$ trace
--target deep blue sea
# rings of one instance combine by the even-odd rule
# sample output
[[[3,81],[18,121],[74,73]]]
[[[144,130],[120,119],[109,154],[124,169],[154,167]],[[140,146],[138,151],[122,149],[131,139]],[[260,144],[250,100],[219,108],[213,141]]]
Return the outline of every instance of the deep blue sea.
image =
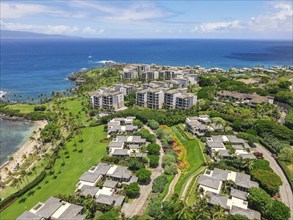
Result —
[[[36,98],[41,93],[50,95],[52,91],[63,91],[74,86],[65,78],[71,73],[79,70],[83,68],[90,68],[100,65],[105,60],[111,60],[116,62],[131,63],[140,63],[170,65],[199,65],[207,68],[212,67],[220,67],[226,69],[233,67],[239,68],[244,67],[251,67],[259,65],[267,67],[277,65],[293,65],[293,41],[229,40],[108,40],[70,39],[1,39],[0,44],[1,55],[0,58],[1,69],[0,86],[0,91],[7,92],[6,97],[9,99],[15,99],[14,94],[24,100],[28,97]],[[1,123],[0,150],[3,155],[2,159],[14,152],[31,133],[32,125],[23,125],[5,121]]]
[[[3,39],[1,42],[1,77],[0,82],[2,91],[8,92],[7,97],[13,99],[13,94],[21,95],[23,98],[30,97],[36,97],[41,93],[51,94],[52,91],[61,91],[73,86],[70,81],[66,80],[66,76],[72,72],[85,68],[89,68],[101,64],[100,62],[104,60],[112,60],[117,62],[130,63],[151,63],[169,65],[199,65],[205,67],[220,67],[226,69],[230,67],[243,67],[261,65],[267,66],[280,65],[293,65],[293,41],[227,40],[100,40],[78,39],[27,39],[23,40],[17,39]]]

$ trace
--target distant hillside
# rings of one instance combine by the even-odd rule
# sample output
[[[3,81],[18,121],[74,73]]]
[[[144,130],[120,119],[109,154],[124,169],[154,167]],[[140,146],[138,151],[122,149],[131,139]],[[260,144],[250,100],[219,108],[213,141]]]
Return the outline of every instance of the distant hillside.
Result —
[[[70,38],[79,38],[77,37],[68,36],[62,35],[53,35],[37,33],[32,32],[20,31],[1,30],[0,30],[1,38],[2,39],[28,39],[45,38],[49,39]]]

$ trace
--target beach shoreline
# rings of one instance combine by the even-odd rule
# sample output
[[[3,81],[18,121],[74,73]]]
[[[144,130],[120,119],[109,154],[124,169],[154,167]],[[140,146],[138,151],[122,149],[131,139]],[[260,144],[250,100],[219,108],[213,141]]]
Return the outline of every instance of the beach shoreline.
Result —
[[[17,164],[18,162],[20,166],[21,165],[23,161],[22,155],[26,155],[33,152],[34,151],[34,147],[35,145],[39,145],[37,140],[40,136],[40,129],[42,129],[47,125],[47,121],[44,120],[40,121],[33,121],[33,122],[35,125],[34,133],[32,135],[33,139],[29,138],[28,139],[17,151],[13,153],[12,158],[13,156],[13,161],[8,161],[2,165],[1,164],[0,171],[2,181],[5,181],[7,177],[7,169],[12,172]]]

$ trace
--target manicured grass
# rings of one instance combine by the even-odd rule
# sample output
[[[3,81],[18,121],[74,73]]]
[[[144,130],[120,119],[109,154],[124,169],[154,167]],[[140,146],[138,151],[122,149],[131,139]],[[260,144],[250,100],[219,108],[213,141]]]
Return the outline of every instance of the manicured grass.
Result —
[[[18,110],[19,110],[19,113],[25,114],[29,113],[34,112],[34,106],[36,105],[24,104],[10,104],[12,105],[8,105],[4,107],[5,109]]]
[[[188,179],[193,173],[196,170],[201,166],[204,161],[204,159],[203,154],[199,145],[199,141],[196,137],[194,140],[189,140],[183,139],[183,138],[179,131],[173,126],[172,128],[177,137],[186,149],[187,151],[187,160],[190,166],[189,167],[187,172],[181,175],[179,179],[177,184],[176,184],[174,192],[178,194],[180,194],[182,191]]]
[[[73,194],[79,177],[87,170],[93,165],[99,162],[103,156],[107,155],[106,150],[107,143],[100,143],[100,139],[101,140],[106,137],[106,133],[103,130],[103,126],[96,127],[90,127],[82,129],[82,134],[85,141],[77,146],[78,150],[83,149],[81,153],[77,151],[74,151],[75,147],[73,146],[74,142],[73,140],[67,143],[67,147],[70,153],[70,158],[65,159],[65,165],[61,167],[62,160],[61,158],[56,161],[54,168],[56,176],[55,180],[53,175],[49,175],[38,185],[42,188],[38,189],[36,186],[32,191],[34,191],[33,195],[24,194],[25,202],[21,203],[19,198],[11,205],[2,212],[0,214],[0,219],[15,219],[21,214],[25,211],[30,209],[34,206],[40,201],[45,201],[51,196],[58,194]]]

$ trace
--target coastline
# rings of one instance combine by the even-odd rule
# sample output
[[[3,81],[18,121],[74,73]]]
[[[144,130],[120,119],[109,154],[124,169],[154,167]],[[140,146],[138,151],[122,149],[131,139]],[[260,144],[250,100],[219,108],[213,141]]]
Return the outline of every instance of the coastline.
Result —
[[[23,162],[22,155],[31,153],[32,152],[33,152],[35,144],[36,145],[38,145],[38,141],[37,140],[40,136],[40,129],[42,129],[47,125],[47,121],[43,120],[44,121],[34,121],[35,127],[34,131],[35,131],[31,137],[35,138],[32,141],[30,138],[11,156],[15,159],[12,161],[8,161],[2,165],[1,164],[0,170],[2,181],[5,181],[7,177],[6,167],[9,171],[13,172],[13,170],[17,163],[21,164]]]

